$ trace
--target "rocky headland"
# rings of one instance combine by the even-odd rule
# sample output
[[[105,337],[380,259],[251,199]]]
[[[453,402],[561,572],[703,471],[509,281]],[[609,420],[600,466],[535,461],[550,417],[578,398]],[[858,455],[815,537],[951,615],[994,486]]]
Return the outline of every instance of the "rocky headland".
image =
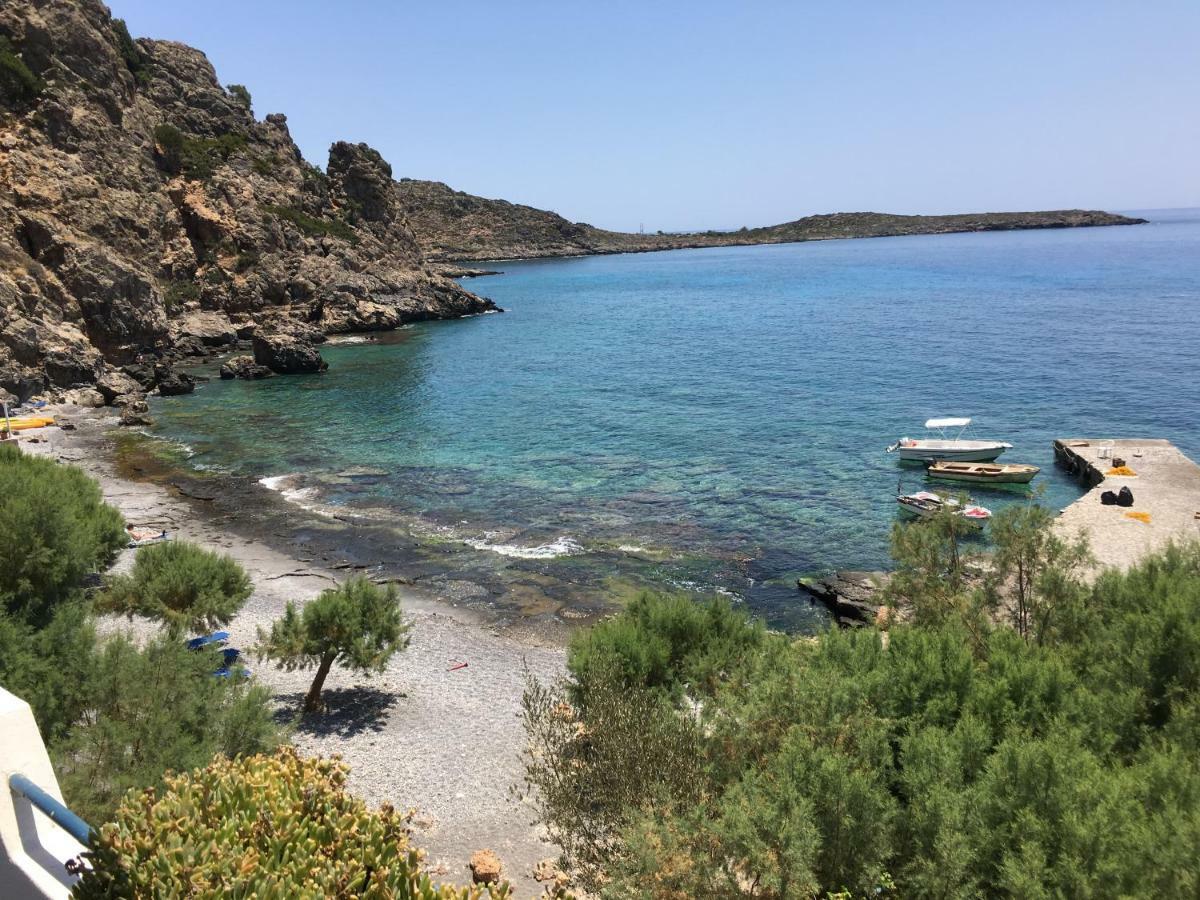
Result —
[[[278,112],[257,120],[245,86],[222,86],[204,53],[176,42],[134,38],[99,0],[15,0],[0,7],[0,400],[66,399],[83,405],[132,405],[131,422],[142,417],[141,395],[187,393],[194,382],[176,367],[188,359],[240,349],[254,356],[227,369],[230,378],[323,371],[319,344],[328,334],[391,329],[412,321],[479,314],[496,308],[452,279],[485,273],[454,261],[565,256],[891,235],[1130,224],[1143,220],[1083,210],[931,216],[841,213],[733,232],[633,234],[607,231],[539,209],[465,194],[436,182],[394,178],[390,165],[367,144],[333,143],[324,171],[303,158]]]
[[[505,201],[488,199],[457,191],[440,182],[400,179],[395,186],[401,207],[428,258],[440,261],[479,261],[638,252],[707,247],[787,243],[817,240],[990,231],[1142,224],[1147,220],[1100,211],[1079,210],[985,213],[927,216],[861,212],[815,215],[772,226],[726,231],[645,234],[608,231],[585,223],[574,223],[555,213]]]
[[[327,333],[395,328],[406,322],[479,313],[495,307],[431,268],[399,207],[388,162],[366,144],[334,143],[324,172],[303,159],[281,113],[255,119],[245,87],[223,87],[204,53],[176,42],[132,38],[99,0],[19,0],[0,7],[0,395],[11,400],[70,392],[83,404],[120,402],[161,386],[178,394],[189,384],[172,374],[175,361],[252,343],[255,362],[278,372],[320,370],[317,342]]]

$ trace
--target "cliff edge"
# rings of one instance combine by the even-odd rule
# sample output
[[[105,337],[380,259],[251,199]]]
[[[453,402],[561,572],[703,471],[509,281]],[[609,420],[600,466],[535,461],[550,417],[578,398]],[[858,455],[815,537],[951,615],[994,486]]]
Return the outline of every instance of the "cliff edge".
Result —
[[[107,400],[155,387],[172,359],[260,334],[280,332],[318,340],[324,332],[390,328],[418,319],[454,317],[490,310],[494,306],[432,270],[397,204],[390,166],[365,144],[334,143],[325,173],[303,159],[280,113],[256,120],[245,87],[223,88],[204,53],[175,42],[133,39],[99,0],[20,0],[0,7],[0,393],[22,399],[56,389],[100,384]]]

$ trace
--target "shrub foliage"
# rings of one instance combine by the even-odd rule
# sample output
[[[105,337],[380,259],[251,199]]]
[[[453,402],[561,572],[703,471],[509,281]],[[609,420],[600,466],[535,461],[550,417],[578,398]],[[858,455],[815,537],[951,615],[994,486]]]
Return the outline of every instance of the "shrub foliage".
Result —
[[[138,550],[131,573],[113,577],[101,602],[101,608],[106,611],[145,616],[163,623],[171,631],[206,631],[228,624],[252,592],[252,585],[244,569],[228,555],[221,555],[185,541],[168,541],[150,545]]]
[[[739,664],[726,667],[712,690],[699,679],[683,679],[679,701],[659,707],[663,721],[639,720],[657,754],[658,734],[684,728],[696,740],[694,762],[664,753],[655,773],[630,751],[640,740],[611,721],[611,697],[628,710],[663,699],[660,675],[638,681],[629,672],[646,672],[644,642],[579,639],[571,650],[571,672],[588,672],[592,685],[581,694],[574,681],[551,703],[536,689],[526,695],[527,769],[543,822],[565,836],[568,853],[598,840],[604,864],[579,866],[586,885],[609,897],[815,898],[828,892],[913,897],[1190,897],[1200,883],[1200,545],[1171,548],[1124,573],[1110,572],[1088,585],[1062,570],[1061,547],[1024,556],[1049,561],[1026,586],[1033,605],[1061,603],[1043,630],[1031,614],[1028,633],[974,614],[988,602],[965,591],[966,609],[940,602],[927,620],[889,630],[832,631],[813,641],[770,634],[751,642],[748,623],[723,619],[732,636],[691,645],[670,668],[687,672],[712,644],[746,646]],[[647,599],[658,610],[632,609],[607,628],[613,635],[645,629],[672,647],[673,601]],[[596,667],[587,662],[602,643],[618,664]],[[1027,537],[1041,525],[1013,522]],[[609,739],[629,742],[627,750],[603,746]]]
[[[50,620],[56,605],[79,595],[82,578],[107,566],[128,540],[120,513],[104,504],[98,484],[77,468],[58,465],[49,459],[23,454],[16,447],[0,446],[0,557],[0,606],[9,614],[39,626]]]
[[[295,226],[304,234],[311,237],[333,236],[354,244],[358,238],[353,228],[342,220],[314,217],[294,207],[274,205],[267,205],[264,210],[278,218]]]
[[[155,127],[154,136],[158,154],[164,168],[172,175],[181,174],[188,179],[205,180],[211,177],[220,166],[236,153],[245,147],[248,139],[243,134],[228,132],[215,138],[199,137],[186,134],[171,124],[164,123]]]
[[[45,88],[44,82],[30,70],[12,43],[6,36],[0,35],[0,96],[6,103],[14,108],[20,108],[34,102]]]
[[[389,806],[372,811],[345,790],[348,767],[335,759],[304,759],[288,747],[269,755],[258,755],[235,761],[219,758],[203,768],[166,779],[164,790],[129,794],[119,807],[115,821],[101,828],[86,855],[91,864],[73,891],[77,898],[237,897],[288,898],[364,897],[403,900],[500,900],[511,895],[506,884],[489,889],[436,886],[420,870],[422,854],[411,846],[406,819]]]

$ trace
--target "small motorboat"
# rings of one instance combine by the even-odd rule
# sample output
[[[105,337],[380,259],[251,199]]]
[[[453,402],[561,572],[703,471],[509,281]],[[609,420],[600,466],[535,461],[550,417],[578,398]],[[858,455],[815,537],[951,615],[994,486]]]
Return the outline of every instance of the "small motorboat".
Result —
[[[1020,464],[962,462],[947,460],[935,460],[928,466],[926,474],[929,479],[990,484],[1027,484],[1040,472],[1040,468],[1032,465]]]
[[[926,491],[922,491],[910,494],[898,493],[896,499],[902,510],[922,518],[932,517],[944,508],[950,508],[959,517],[971,527],[981,530],[991,517],[991,511],[984,507],[972,504],[961,507],[957,500]]]
[[[934,460],[943,460],[989,462],[994,460],[1013,445],[1006,442],[983,440],[964,439],[963,435],[973,420],[965,418],[940,418],[930,419],[925,422],[925,427],[940,434],[940,438],[922,439],[903,438],[887,448],[888,453],[896,452],[901,460],[926,462]],[[959,429],[953,438],[947,437],[947,429]]]

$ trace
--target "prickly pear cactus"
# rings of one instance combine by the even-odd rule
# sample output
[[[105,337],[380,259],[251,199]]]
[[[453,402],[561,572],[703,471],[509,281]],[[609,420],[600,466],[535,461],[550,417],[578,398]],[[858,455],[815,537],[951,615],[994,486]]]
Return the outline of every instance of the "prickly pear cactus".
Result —
[[[434,885],[420,870],[422,852],[411,846],[406,818],[387,805],[374,812],[344,790],[349,768],[337,758],[302,758],[289,746],[275,752],[231,761],[220,756],[206,767],[165,779],[165,789],[129,793],[118,808],[115,821],[100,827],[86,856],[90,868],[73,889],[77,898],[249,898],[277,900],[365,897],[387,900],[508,900],[508,885],[462,888]]]

